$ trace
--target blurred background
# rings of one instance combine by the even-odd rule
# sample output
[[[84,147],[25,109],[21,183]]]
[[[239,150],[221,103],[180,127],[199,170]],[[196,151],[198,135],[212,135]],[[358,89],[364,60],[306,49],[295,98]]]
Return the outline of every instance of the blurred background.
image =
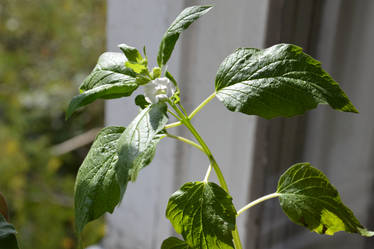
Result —
[[[96,63],[98,55],[105,50],[106,1],[96,0],[66,0],[62,1],[40,0],[0,0],[0,191],[7,199],[10,212],[10,221],[18,230],[18,239],[22,249],[47,249],[54,248],[69,249],[76,248],[77,241],[73,231],[74,218],[73,207],[73,195],[75,175],[88,149],[92,133],[86,133],[91,130],[103,126],[103,105],[100,101],[88,107],[85,111],[65,122],[64,112],[72,96],[77,94],[78,86]],[[102,219],[85,230],[91,235],[83,237],[85,244],[91,244],[99,240],[104,235],[104,223]],[[87,134],[77,142],[69,140],[80,134]]]

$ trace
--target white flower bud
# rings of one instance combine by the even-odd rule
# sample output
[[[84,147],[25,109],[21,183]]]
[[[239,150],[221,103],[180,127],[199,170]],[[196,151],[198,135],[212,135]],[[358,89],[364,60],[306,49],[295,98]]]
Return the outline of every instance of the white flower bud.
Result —
[[[163,78],[158,78],[144,85],[144,91],[145,99],[149,102],[153,104],[157,103],[160,101],[165,101],[172,96],[175,92],[175,87],[171,81],[167,78],[165,77],[161,77]]]

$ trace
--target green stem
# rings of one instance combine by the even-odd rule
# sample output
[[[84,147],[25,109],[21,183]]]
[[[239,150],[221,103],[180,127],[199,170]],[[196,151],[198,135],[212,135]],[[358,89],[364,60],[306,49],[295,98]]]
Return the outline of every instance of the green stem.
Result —
[[[165,126],[165,129],[167,129],[179,126],[182,124],[179,120],[178,122],[171,123]]]
[[[168,112],[173,115],[176,119],[181,121],[181,118],[177,115],[171,111],[169,109]]]
[[[187,115],[187,113],[184,107],[179,103],[177,104],[183,112],[186,117]]]
[[[212,94],[207,98],[196,108],[192,112],[188,117],[190,119],[192,119],[203,107],[207,104],[216,96],[216,92],[215,92]]]
[[[202,147],[198,144],[186,138],[179,136],[177,136],[167,133],[166,136],[180,141],[184,142],[193,146],[200,150],[204,153],[204,151]]]
[[[238,216],[245,211],[254,206],[262,202],[270,199],[279,197],[282,194],[277,193],[274,193],[267,195],[257,199],[256,200],[251,202],[242,208],[237,212],[237,216]]]
[[[190,121],[190,117],[191,118],[204,106],[212,99],[215,97],[215,93],[211,95],[204,101],[193,111],[189,117],[186,117],[178,107],[173,103],[170,100],[169,103],[179,116],[183,124],[189,129],[192,134],[200,144],[208,158],[216,174],[219,181],[221,187],[229,194],[228,187],[221,170],[218,165],[208,146],[207,146],[205,142]],[[240,238],[238,231],[237,226],[235,226],[235,230],[232,232],[235,249],[242,249]]]
[[[235,225],[235,230],[232,232],[234,245],[235,249],[242,249],[242,246],[238,230],[237,225]]]
[[[216,93],[215,91],[213,94],[212,94],[206,99],[196,108],[192,111],[192,113],[187,117],[190,119],[192,119],[201,109],[215,97]],[[175,127],[182,125],[182,122],[178,121],[178,122],[171,123],[165,126],[165,129],[167,129]],[[179,105],[185,114],[186,112],[184,108],[180,103]]]
[[[216,174],[220,184],[223,189],[228,193],[229,193],[227,184],[222,173],[222,172],[217,163],[209,148],[208,147],[205,142],[195,128],[191,123],[189,119],[185,119],[187,120],[183,120],[185,125],[190,131],[196,139],[200,144],[204,150]]]
[[[212,170],[212,168],[211,163],[208,168],[205,176],[203,181],[206,183],[208,183],[208,181],[210,174]]]

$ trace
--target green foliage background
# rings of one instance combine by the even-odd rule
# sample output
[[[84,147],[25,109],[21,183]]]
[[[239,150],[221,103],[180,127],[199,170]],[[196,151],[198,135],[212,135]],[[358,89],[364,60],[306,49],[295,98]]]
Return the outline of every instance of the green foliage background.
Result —
[[[18,239],[22,248],[27,249],[61,248],[68,249],[78,247],[74,233],[73,192],[75,176],[79,166],[88,150],[87,146],[61,156],[55,156],[50,152],[51,147],[92,128],[103,125],[102,112],[103,106],[101,102],[89,106],[86,112],[74,116],[68,121],[64,121],[64,112],[71,97],[77,94],[78,85],[94,66],[98,57],[105,49],[105,25],[106,1],[96,0],[66,0],[62,1],[44,0],[0,0],[0,190],[8,200],[11,221],[18,231]],[[90,236],[84,236],[85,244],[90,244],[99,240],[104,233],[103,220],[89,226],[85,232]]]

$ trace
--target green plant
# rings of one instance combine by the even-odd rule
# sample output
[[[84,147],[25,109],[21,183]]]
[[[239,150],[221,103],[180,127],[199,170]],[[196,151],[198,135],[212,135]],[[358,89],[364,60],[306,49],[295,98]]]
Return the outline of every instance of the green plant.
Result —
[[[138,95],[134,102],[142,110],[127,127],[106,127],[99,133],[78,173],[75,188],[75,202],[76,228],[79,234],[87,223],[113,210],[123,197],[128,181],[135,181],[139,171],[148,165],[152,160],[158,143],[165,138],[173,138],[191,145],[200,150],[208,157],[210,164],[203,181],[186,183],[170,197],[166,212],[166,216],[171,222],[177,233],[181,234],[184,240],[173,237],[166,239],[160,247],[164,249],[179,248],[242,248],[235,220],[245,211],[259,203],[272,198],[278,198],[282,208],[290,220],[317,233],[331,235],[340,230],[365,236],[373,236],[374,232],[366,230],[342,202],[337,191],[322,172],[307,163],[299,163],[292,166],[280,177],[276,191],[250,203],[237,211],[233,204],[227,184],[219,166],[209,148],[191,122],[192,118],[208,103],[216,96],[229,110],[270,119],[278,116],[287,117],[298,115],[321,104],[328,104],[334,109],[346,112],[358,112],[336,82],[321,67],[320,63],[303,52],[301,48],[290,44],[279,44],[266,49],[240,48],[226,58],[219,67],[215,82],[215,91],[189,115],[183,107],[177,82],[171,74],[166,70],[166,66],[181,32],[189,27],[189,25],[210,10],[211,6],[193,6],[186,9],[179,15],[166,32],[161,42],[157,59],[158,66],[149,71],[145,48],[143,57],[137,49],[124,44],[118,45],[123,53],[105,53],[101,55],[95,68],[80,86],[81,94],[73,98],[67,111],[68,118],[75,110],[98,99],[109,99],[129,96],[141,85],[144,89],[144,95]],[[184,125],[191,133],[196,141],[170,134],[168,129]],[[208,180],[212,170],[217,174],[219,185]],[[168,124],[168,114],[173,116],[179,121]]]

